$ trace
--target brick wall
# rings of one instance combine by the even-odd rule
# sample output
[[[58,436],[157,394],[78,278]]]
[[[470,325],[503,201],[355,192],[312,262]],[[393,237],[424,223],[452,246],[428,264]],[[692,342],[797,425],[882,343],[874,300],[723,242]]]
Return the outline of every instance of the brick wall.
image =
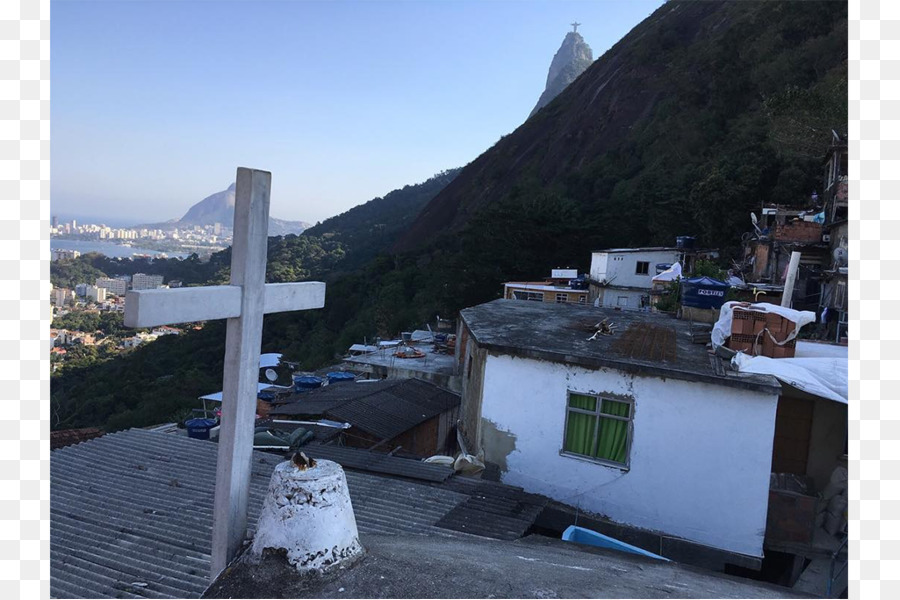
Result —
[[[775,239],[782,241],[789,241],[815,243],[821,242],[822,230],[822,225],[817,223],[799,220],[777,226],[775,233]]]

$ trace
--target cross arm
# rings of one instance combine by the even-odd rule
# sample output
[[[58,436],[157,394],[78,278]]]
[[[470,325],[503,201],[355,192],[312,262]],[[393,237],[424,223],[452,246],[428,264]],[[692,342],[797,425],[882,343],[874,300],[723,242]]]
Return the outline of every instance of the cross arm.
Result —
[[[124,322],[125,327],[140,328],[171,324],[238,317],[241,312],[241,286],[224,285],[167,289],[134,290],[126,292]]]
[[[124,322],[125,327],[140,328],[180,323],[241,317],[241,287],[236,285],[212,286],[130,291],[126,294]],[[264,313],[270,313],[323,308],[326,285],[321,282],[300,282],[293,283],[267,284],[264,289]]]

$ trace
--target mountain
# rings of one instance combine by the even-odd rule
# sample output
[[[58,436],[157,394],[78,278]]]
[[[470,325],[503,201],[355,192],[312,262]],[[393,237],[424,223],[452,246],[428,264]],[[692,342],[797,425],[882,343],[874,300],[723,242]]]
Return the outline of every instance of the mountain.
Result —
[[[378,197],[307,229],[303,234],[309,236],[319,236],[342,244],[346,247],[348,255],[341,265],[345,268],[351,268],[385,250],[390,248],[396,239],[417,216],[420,210],[454,179],[461,169],[457,168],[444,171],[435,175],[424,182],[394,190],[382,197]]]
[[[562,44],[552,60],[547,77],[546,86],[536,105],[530,114],[529,118],[552,100],[589,67],[593,61],[592,51],[581,35],[574,31],[567,33]]]
[[[532,213],[534,219],[556,219],[561,232],[566,232],[571,260],[592,249],[623,245],[672,244],[676,235],[696,235],[704,245],[734,248],[748,225],[748,213],[764,202],[786,203],[804,197],[821,185],[821,162],[833,128],[843,134],[847,127],[847,5],[843,2],[687,2],[669,1],[635,27],[545,107],[471,163],[425,207],[394,249],[407,252],[433,242],[441,234],[454,236],[477,221],[496,238],[505,232],[516,241],[511,227]]]
[[[176,224],[205,225],[211,225],[217,222],[227,227],[231,227],[234,219],[235,186],[233,182],[227,189],[209,196],[192,206]],[[270,217],[269,222],[269,236],[275,236],[293,234],[299,234],[309,227],[308,223],[297,221],[288,221]]]

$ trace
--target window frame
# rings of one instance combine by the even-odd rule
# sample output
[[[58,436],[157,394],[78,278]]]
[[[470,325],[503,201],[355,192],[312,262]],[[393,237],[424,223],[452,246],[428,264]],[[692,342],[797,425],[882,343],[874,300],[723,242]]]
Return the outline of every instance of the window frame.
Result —
[[[650,271],[650,261],[636,261],[636,266],[635,275],[648,275],[649,277]],[[646,270],[642,272],[641,267],[642,265],[646,265]]]
[[[568,294],[566,293],[556,293],[555,299],[555,303],[567,303],[568,301]]]
[[[516,300],[529,301],[536,301],[543,302],[544,298],[543,292],[534,292],[526,290],[513,290],[513,295],[512,299]],[[527,296],[524,298],[519,297],[519,294],[524,294]]]
[[[571,390],[567,390],[565,407],[566,412],[562,436],[562,442],[559,455],[629,472],[634,430],[635,403],[633,398],[607,394],[584,393]],[[592,446],[596,446],[600,442],[598,437],[601,418],[628,422],[626,437],[625,456],[624,463],[577,453],[566,450],[566,435],[568,431],[569,416],[571,412],[590,415],[597,417],[595,423]],[[601,412],[603,400],[628,404],[630,408],[628,418],[607,414]],[[572,395],[595,398],[597,403],[594,411],[570,407],[570,403]]]

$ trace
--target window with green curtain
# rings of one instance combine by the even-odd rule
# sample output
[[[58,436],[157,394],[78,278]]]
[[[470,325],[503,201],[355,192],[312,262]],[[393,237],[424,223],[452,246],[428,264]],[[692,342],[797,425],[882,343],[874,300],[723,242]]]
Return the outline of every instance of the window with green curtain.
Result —
[[[627,460],[632,404],[583,394],[570,393],[569,398],[563,451],[625,465]]]

